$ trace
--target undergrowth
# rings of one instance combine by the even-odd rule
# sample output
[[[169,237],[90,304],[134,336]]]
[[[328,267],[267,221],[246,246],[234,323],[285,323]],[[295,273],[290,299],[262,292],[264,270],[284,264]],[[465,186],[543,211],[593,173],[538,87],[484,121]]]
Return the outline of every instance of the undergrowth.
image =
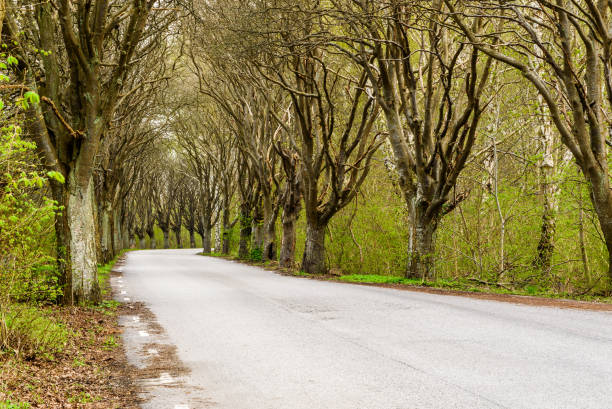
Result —
[[[14,304],[0,308],[0,355],[8,354],[13,355],[20,359],[30,360],[39,357],[47,359],[53,359],[55,354],[62,352],[70,336],[70,331],[62,324],[50,317],[45,311],[35,307],[21,304]]]

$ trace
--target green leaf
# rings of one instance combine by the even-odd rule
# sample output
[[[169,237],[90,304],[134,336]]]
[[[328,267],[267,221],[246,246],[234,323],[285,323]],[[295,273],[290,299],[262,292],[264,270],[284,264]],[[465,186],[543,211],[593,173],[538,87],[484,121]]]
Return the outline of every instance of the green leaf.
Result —
[[[48,177],[62,184],[66,183],[65,182],[65,179],[63,175],[59,172],[55,171],[48,171],[47,174]]]
[[[40,102],[40,98],[38,94],[32,91],[29,91],[24,94],[24,98],[30,103],[34,105],[38,104]]]

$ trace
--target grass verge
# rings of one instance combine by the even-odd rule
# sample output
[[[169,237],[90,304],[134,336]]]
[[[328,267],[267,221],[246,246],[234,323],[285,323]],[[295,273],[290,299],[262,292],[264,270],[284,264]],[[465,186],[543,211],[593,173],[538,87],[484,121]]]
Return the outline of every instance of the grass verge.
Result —
[[[28,356],[7,351],[0,356],[0,409],[75,408],[110,409],[127,408],[134,409],[138,408],[138,396],[121,343],[120,331],[118,325],[119,304],[111,299],[109,280],[113,264],[100,267],[99,274],[101,287],[104,291],[104,300],[98,306],[72,307],[48,306],[37,308],[30,306],[21,306],[20,317],[42,317],[35,328],[59,328],[64,336],[56,339],[51,345],[62,346],[54,349],[54,354],[35,354]],[[35,336],[36,331],[30,333]]]
[[[437,290],[442,293],[461,295],[467,294],[482,295],[478,298],[494,298],[486,295],[499,296],[518,296],[557,300],[565,300],[597,303],[607,305],[612,305],[612,298],[589,295],[580,295],[565,293],[558,293],[544,290],[536,286],[529,285],[523,288],[508,288],[502,285],[473,279],[453,280],[439,279],[430,281],[417,279],[410,279],[398,276],[393,276],[369,274],[341,274],[311,275],[297,269],[281,268],[276,261],[256,261],[248,259],[241,259],[233,255],[225,255],[216,253],[202,254],[202,255],[222,258],[272,270],[284,275],[328,281],[409,289],[430,291]],[[506,300],[516,300],[511,297]],[[499,297],[500,301],[505,300]]]

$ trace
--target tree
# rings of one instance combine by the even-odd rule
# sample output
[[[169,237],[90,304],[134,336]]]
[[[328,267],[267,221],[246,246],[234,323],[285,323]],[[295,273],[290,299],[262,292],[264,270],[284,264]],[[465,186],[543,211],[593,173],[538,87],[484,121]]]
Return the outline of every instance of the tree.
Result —
[[[155,2],[142,0],[125,1],[123,7],[113,7],[113,3],[103,0],[75,4],[68,0],[58,0],[56,11],[50,2],[32,2],[31,7],[16,7],[9,2],[5,21],[6,33],[11,45],[10,51],[19,57],[20,63],[16,71],[25,86],[40,95],[47,103],[44,110],[40,105],[32,106],[28,113],[28,130],[33,136],[49,170],[63,174],[65,184],[53,183],[54,197],[65,209],[57,218],[57,238],[65,289],[65,302],[69,304],[99,300],[94,213],[93,171],[105,128],[111,120],[125,80],[133,65],[132,58],[141,44],[147,21]]]
[[[546,1],[532,1],[526,4],[514,3],[462,2],[460,9],[452,0],[444,0],[457,27],[484,53],[518,70],[537,90],[544,100],[563,143],[571,152],[589,185],[591,197],[608,251],[609,262],[608,275],[612,279],[612,194],[610,184],[607,148],[607,117],[612,101],[612,78],[609,73],[612,63],[612,38],[609,33],[610,14],[612,5],[607,2],[558,0],[554,4]],[[472,19],[485,22],[497,29],[492,34],[490,29],[483,37],[473,30]],[[542,69],[534,69],[523,55],[540,62]]]
[[[336,46],[353,60],[363,66],[385,118],[401,189],[409,211],[411,230],[409,249],[409,265],[406,273],[407,277],[431,278],[435,247],[434,234],[442,218],[451,211],[466,197],[468,192],[456,193],[457,180],[466,163],[476,139],[478,126],[486,101],[481,101],[489,75],[490,59],[480,63],[477,49],[459,42],[456,35],[446,29],[441,1],[435,0],[421,7],[413,2],[397,1],[332,2],[344,13],[340,16],[345,22],[348,35],[338,36]]]

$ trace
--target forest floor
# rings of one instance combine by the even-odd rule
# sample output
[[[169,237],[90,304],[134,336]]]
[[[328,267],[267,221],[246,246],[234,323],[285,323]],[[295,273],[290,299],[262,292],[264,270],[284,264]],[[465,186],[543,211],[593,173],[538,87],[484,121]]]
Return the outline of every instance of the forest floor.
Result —
[[[520,290],[515,290],[485,285],[473,285],[465,283],[443,281],[435,282],[426,282],[419,280],[409,280],[394,276],[364,275],[343,275],[334,270],[331,274],[319,275],[307,274],[296,269],[282,267],[275,261],[268,261],[264,262],[240,259],[236,257],[215,253],[202,255],[222,258],[270,270],[279,274],[314,280],[330,281],[347,284],[392,288],[400,290],[452,296],[456,296],[535,306],[542,306],[599,311],[612,311],[612,297],[595,297],[586,295],[556,294],[548,293],[544,294],[530,295]]]
[[[55,321],[63,324],[71,335],[63,351],[53,357],[32,359],[0,358],[0,409],[66,408],[135,409],[139,407],[138,390],[125,354],[118,324],[118,318],[124,306],[112,301],[108,285],[108,267],[102,281],[105,300],[98,307],[60,307],[54,306],[44,307],[44,312]]]

